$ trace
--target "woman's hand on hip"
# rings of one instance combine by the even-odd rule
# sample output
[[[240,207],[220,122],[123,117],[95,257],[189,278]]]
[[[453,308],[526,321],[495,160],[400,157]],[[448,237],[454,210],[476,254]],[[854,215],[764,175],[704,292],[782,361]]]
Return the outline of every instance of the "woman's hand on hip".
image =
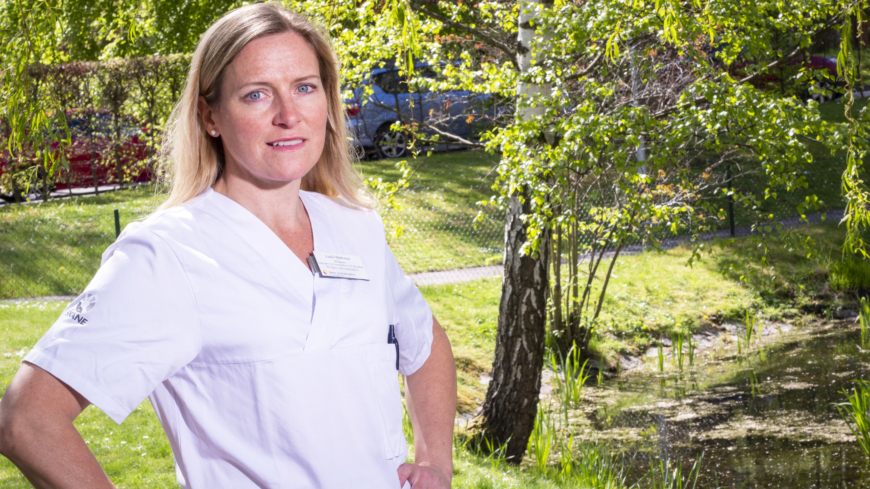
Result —
[[[440,468],[425,461],[418,463],[403,463],[397,470],[400,481],[400,487],[403,487],[406,482],[410,483],[413,489],[449,489],[451,486],[450,477]]]

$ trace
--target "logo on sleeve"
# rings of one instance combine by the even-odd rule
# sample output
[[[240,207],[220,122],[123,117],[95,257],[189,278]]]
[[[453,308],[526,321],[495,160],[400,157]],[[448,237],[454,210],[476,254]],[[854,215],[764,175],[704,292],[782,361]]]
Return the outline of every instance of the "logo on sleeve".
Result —
[[[84,317],[82,315],[93,309],[97,301],[97,298],[95,294],[89,293],[79,297],[79,299],[70,305],[66,311],[65,315],[75,321],[82,325],[86,324],[88,320]]]

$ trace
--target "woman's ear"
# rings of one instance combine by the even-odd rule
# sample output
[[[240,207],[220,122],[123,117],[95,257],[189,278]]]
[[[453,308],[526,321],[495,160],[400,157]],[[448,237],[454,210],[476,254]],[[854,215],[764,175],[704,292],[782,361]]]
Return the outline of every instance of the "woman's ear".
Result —
[[[214,112],[208,104],[203,96],[199,96],[197,106],[199,115],[201,118],[204,126],[206,130],[211,136],[216,137],[220,134],[220,132],[214,119]]]

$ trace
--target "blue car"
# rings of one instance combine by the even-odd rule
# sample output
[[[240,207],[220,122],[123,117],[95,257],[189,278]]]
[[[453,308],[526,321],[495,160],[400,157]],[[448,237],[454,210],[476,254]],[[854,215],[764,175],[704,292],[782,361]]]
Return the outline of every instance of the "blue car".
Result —
[[[353,139],[353,145],[367,154],[375,154],[383,158],[401,158],[409,153],[409,138],[405,133],[391,130],[391,126],[400,119],[405,124],[413,122],[428,124],[434,128],[421,131],[422,135],[436,135],[440,130],[469,140],[477,140],[475,130],[480,128],[481,117],[474,115],[484,110],[469,110],[469,108],[483,107],[490,96],[461,90],[438,92],[432,92],[423,87],[410,87],[406,76],[400,74],[397,68],[372,69],[369,79],[363,81],[363,85],[371,85],[373,93],[366,101],[362,100],[364,87],[356,87],[351,98],[345,101],[347,128]],[[427,66],[415,67],[415,77],[436,78],[436,73]],[[442,144],[451,140],[442,136]]]

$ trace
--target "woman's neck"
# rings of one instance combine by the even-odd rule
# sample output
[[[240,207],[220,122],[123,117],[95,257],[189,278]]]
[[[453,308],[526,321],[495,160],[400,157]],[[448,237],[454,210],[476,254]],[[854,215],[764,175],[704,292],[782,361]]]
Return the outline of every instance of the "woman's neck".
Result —
[[[258,218],[280,237],[291,235],[306,234],[310,233],[310,223],[305,209],[299,197],[301,180],[295,180],[277,185],[266,185],[236,176],[231,173],[226,173],[212,186],[215,191],[231,199],[246,209]]]

